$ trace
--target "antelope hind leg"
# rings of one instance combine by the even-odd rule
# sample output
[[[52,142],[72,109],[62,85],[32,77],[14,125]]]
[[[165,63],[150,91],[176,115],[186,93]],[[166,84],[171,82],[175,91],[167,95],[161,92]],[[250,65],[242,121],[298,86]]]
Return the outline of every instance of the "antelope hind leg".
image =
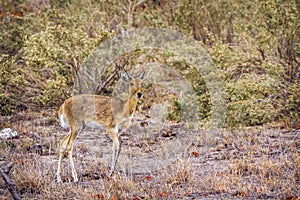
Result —
[[[66,146],[70,136],[71,132],[66,136],[64,137],[60,144],[58,152],[59,155],[58,164],[57,172],[56,177],[57,175],[57,180],[55,181],[60,182],[61,182],[61,169],[62,165],[63,155],[66,149]]]

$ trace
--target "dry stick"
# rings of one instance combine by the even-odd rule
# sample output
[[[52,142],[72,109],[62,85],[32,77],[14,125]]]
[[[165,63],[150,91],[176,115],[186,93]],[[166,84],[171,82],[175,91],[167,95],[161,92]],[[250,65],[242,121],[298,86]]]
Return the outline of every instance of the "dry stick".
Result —
[[[104,88],[105,88],[107,84],[109,84],[114,77],[120,69],[122,67],[124,70],[124,66],[129,62],[127,60],[122,66],[118,64],[115,69],[112,73],[107,79],[107,80],[100,85],[100,84],[97,86],[95,90],[98,95],[103,89]]]
[[[14,199],[15,200],[21,200],[21,199],[17,193],[15,187],[14,183],[11,180],[8,174],[12,167],[13,163],[9,163],[5,168],[5,169],[0,168],[0,172],[5,182],[6,187],[7,187]]]

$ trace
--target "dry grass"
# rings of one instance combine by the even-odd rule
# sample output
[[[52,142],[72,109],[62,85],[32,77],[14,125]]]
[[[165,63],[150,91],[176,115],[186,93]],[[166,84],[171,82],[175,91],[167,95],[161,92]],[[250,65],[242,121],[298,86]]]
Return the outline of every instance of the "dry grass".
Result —
[[[111,178],[107,176],[108,167],[109,163],[102,160],[100,156],[93,154],[89,145],[78,142],[74,154],[76,166],[80,182],[76,184],[72,183],[71,174],[65,159],[62,173],[63,183],[55,183],[55,176],[57,161],[56,151],[59,141],[65,133],[58,125],[51,110],[44,113],[22,113],[11,118],[1,118],[1,123],[21,133],[19,137],[0,141],[0,160],[2,164],[12,161],[14,165],[10,174],[22,199],[202,199],[228,198],[259,199],[299,199],[300,183],[300,134],[298,130],[285,130],[262,127],[245,128],[238,130],[225,130],[211,138],[207,130],[201,130],[197,132],[196,139],[187,150],[183,156],[179,155],[170,163],[166,165],[161,164],[159,169],[143,171],[142,167],[137,171],[133,169],[117,171]],[[147,152],[138,154],[137,159],[131,162],[137,162],[143,167],[143,156],[157,150],[168,141],[175,139],[176,135],[164,136],[159,135],[140,136],[139,141],[135,135],[124,135],[122,151]],[[11,199],[9,192],[4,188],[4,183],[0,179],[0,196],[4,199]],[[124,164],[122,161],[118,164],[121,169]],[[151,124],[146,128],[151,129]]]

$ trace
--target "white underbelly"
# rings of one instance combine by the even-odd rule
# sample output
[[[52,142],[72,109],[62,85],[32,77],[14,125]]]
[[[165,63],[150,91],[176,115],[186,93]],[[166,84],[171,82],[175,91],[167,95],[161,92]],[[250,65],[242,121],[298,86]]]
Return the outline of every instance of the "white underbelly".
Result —
[[[85,125],[90,128],[94,128],[101,129],[105,130],[105,126],[104,126],[101,124],[95,121],[89,121],[91,122],[87,122]]]

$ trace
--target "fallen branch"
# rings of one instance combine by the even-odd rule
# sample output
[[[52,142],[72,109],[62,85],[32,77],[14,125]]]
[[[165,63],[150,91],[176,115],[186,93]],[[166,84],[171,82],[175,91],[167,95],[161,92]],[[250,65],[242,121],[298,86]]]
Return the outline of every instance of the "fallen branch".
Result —
[[[21,200],[21,199],[17,193],[15,187],[14,183],[11,180],[8,174],[12,167],[13,163],[8,163],[10,164],[7,164],[5,168],[0,168],[0,172],[5,182],[5,186],[7,187],[14,199],[15,200]]]

